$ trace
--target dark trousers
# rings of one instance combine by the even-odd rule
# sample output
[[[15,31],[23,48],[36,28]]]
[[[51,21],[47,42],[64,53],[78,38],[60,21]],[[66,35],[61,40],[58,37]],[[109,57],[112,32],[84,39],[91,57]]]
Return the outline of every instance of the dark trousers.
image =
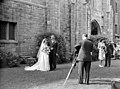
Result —
[[[84,70],[85,72],[85,83],[88,84],[89,84],[89,80],[90,72],[91,65],[91,61],[86,61],[84,62],[79,62],[78,67],[78,76],[79,74],[78,79],[78,81],[81,85],[83,82]]]
[[[50,65],[50,70],[52,70],[56,69],[56,55],[50,55],[49,61]]]
[[[111,55],[110,54],[106,54],[105,65],[106,67],[110,67],[111,65]]]
[[[56,69],[56,53],[53,58],[53,69]]]

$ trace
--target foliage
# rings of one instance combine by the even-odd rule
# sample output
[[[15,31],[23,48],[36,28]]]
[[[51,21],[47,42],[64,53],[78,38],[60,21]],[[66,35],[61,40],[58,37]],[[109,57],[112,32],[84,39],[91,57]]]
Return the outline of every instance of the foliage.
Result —
[[[107,40],[108,38],[104,36],[100,35],[91,35],[90,38],[94,43],[95,41],[95,44],[97,44],[99,40],[103,39],[101,40]]]
[[[7,55],[7,60],[6,58],[8,67],[18,67],[20,63],[21,59],[20,61],[19,56],[13,55],[12,53],[8,52]]]
[[[57,63],[61,63],[66,62],[66,47],[64,39],[61,35],[49,32],[47,33],[45,33],[37,35],[36,40],[37,38],[37,45],[36,56],[38,51],[38,50],[40,46],[43,39],[45,38],[49,39],[47,40],[50,41],[50,37],[51,35],[55,35],[56,39],[58,43],[58,51],[59,49],[57,59]]]
[[[27,65],[30,66],[31,66],[37,62],[37,59],[35,58],[29,57],[31,58],[26,58],[26,60],[25,60]]]
[[[19,66],[20,60],[19,61],[19,56],[13,55],[13,54],[9,52],[5,52],[1,50],[0,51],[0,62],[1,66],[0,67],[15,67]]]
[[[29,56],[21,56],[19,57],[20,63],[21,64],[28,64],[26,65],[31,66],[37,62],[37,59],[33,57]]]
[[[6,67],[7,63],[6,62],[7,57],[7,53],[2,51],[1,49],[0,52],[0,67]]]
[[[20,60],[20,64],[27,64],[26,59],[27,61],[27,57],[19,56],[21,57],[19,57],[21,61]]]

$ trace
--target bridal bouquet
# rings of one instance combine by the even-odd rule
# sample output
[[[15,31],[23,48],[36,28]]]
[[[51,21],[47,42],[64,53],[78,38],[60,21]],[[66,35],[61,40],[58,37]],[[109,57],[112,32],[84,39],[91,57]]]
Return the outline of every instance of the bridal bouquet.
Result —
[[[50,51],[50,48],[49,47],[45,47],[44,49],[44,53],[45,51],[48,55]]]

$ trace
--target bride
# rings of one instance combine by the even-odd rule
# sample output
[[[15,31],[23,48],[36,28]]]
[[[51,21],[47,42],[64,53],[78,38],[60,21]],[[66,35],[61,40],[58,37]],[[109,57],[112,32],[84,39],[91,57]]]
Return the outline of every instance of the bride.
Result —
[[[37,55],[38,60],[37,63],[36,62],[33,66],[29,67],[30,66],[25,67],[25,70],[28,71],[40,70],[41,71],[49,71],[50,70],[49,59],[49,54],[50,50],[47,44],[47,40],[45,37],[42,41],[42,42]]]

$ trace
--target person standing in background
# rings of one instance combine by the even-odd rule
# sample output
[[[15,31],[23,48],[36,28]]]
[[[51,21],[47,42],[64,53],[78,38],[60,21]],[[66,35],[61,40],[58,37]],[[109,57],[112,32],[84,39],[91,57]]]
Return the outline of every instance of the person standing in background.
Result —
[[[113,49],[114,49],[112,44],[110,43],[112,42],[107,42],[106,47],[106,54],[105,63],[105,67],[110,67],[111,65],[111,58],[113,53]]]
[[[104,67],[103,62],[105,60],[106,56],[105,53],[106,55],[106,47],[104,41],[105,40],[100,40],[98,44],[99,53],[98,56],[99,62],[100,60],[99,67]]]

